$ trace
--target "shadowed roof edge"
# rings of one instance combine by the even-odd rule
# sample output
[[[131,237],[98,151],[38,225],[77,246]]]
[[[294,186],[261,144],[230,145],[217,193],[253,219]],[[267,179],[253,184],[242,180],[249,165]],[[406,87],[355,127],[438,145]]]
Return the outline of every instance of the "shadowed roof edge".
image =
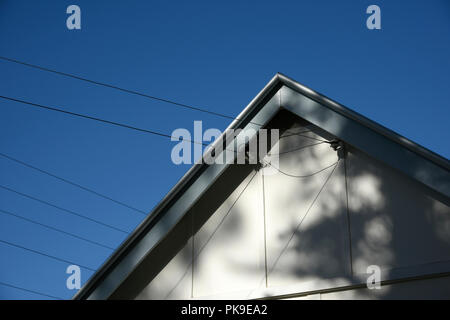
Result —
[[[388,138],[448,171],[450,171],[450,161],[428,149],[415,143],[391,130],[342,105],[311,89],[278,72],[259,93],[231,123],[226,129],[231,129],[240,127],[242,123],[251,121],[249,117],[254,109],[263,101],[271,95],[276,93],[280,87],[284,85],[347,117],[356,121],[382,135]],[[164,209],[189,183],[207,164],[202,163],[193,165],[167,194],[151,211],[147,216],[131,234],[121,244],[116,250],[74,296],[73,299],[84,299],[88,298],[93,289],[101,282],[103,278],[137,241],[139,241],[139,236],[151,225]],[[216,138],[216,142],[221,140]]]

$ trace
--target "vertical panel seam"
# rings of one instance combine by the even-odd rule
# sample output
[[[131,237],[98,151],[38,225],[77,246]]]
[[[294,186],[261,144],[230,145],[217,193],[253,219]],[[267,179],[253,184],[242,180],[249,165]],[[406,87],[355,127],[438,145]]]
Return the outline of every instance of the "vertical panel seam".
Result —
[[[350,220],[349,199],[348,191],[347,166],[347,154],[345,154],[344,157],[344,172],[345,184],[346,204],[347,225],[349,243],[350,273],[353,278],[353,265],[352,246],[352,242],[351,231]]]
[[[265,199],[265,187],[263,169],[261,171],[260,169],[262,180],[262,198],[263,210],[264,234],[264,257],[265,277],[265,283],[266,289],[268,286],[268,274],[267,255],[267,243],[266,224],[266,218]]]
[[[192,244],[191,257],[192,261],[191,270],[191,298],[195,297],[194,296],[194,266],[195,262],[194,257],[195,252],[194,247],[194,212],[192,213],[191,226],[191,238]]]

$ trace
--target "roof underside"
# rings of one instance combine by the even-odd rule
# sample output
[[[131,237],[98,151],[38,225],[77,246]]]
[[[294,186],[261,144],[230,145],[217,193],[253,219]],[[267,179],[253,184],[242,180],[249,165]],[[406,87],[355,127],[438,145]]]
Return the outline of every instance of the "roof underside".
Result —
[[[278,73],[230,125],[228,129],[242,128],[242,135],[249,129],[259,129],[266,126],[281,109],[287,110],[304,119],[335,137],[392,167],[423,184],[432,190],[450,199],[450,162],[446,159],[345,107],[306,87]],[[117,250],[102,266],[75,296],[74,299],[107,299],[131,275],[133,271],[179,221],[188,210],[207,192],[210,187],[226,170],[229,164],[195,164]]]

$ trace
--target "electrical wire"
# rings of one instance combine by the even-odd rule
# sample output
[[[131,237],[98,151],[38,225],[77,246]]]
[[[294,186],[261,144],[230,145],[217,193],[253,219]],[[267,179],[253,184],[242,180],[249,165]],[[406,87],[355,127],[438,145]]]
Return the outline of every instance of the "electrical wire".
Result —
[[[193,268],[195,266],[193,265],[195,261],[206,246],[211,240],[225,220],[226,219],[233,208],[239,200],[253,180],[256,175],[257,175],[257,171],[255,171],[255,172],[233,202],[232,204],[224,215],[221,220],[210,235],[206,241],[203,245],[198,251],[196,255],[192,257],[192,261],[187,266],[185,271],[181,277],[174,286],[165,297],[166,300],[172,293],[186,275],[192,265]]]
[[[320,142],[312,144],[309,145],[301,146],[297,148],[292,149],[290,150],[277,153],[273,153],[269,152],[268,155],[270,156],[277,155],[281,155],[294,152],[314,146],[326,143],[327,142]]]
[[[295,228],[289,239],[286,244],[283,248],[280,253],[277,257],[272,265],[272,266],[268,273],[269,274],[273,271],[276,265],[283,254],[288,247],[298,229],[299,229],[306,217],[314,205],[317,200],[335,171],[338,165],[340,160],[338,160],[334,165],[333,169],[326,179],[319,191],[316,195],[300,221]]]
[[[224,114],[217,112],[211,111],[204,108],[197,107],[163,98],[124,88],[106,83],[93,80],[72,74],[55,70],[37,65],[14,59],[2,56],[0,56],[0,59],[6,61],[36,69],[43,71],[52,73],[71,78],[75,79],[89,83],[113,89],[130,94],[169,104],[186,109],[197,111],[208,114],[224,118],[234,120],[242,120],[241,118],[237,118]],[[261,124],[249,122],[253,124],[262,125]]]
[[[32,249],[13,243],[0,239],[0,243],[1,243],[14,247],[27,251],[43,256],[49,258],[72,265],[76,265],[80,267],[82,267],[88,270],[95,272],[97,270],[86,266],[84,266],[80,264],[75,263],[71,261],[54,256],[37,250]]]
[[[310,139],[318,141],[325,143],[330,143],[330,142],[326,140],[313,137],[306,135],[305,135],[302,133],[307,133],[311,131],[304,131],[304,132],[289,134],[280,136],[280,141],[281,139],[293,136],[299,136]]]
[[[274,165],[268,162],[264,162],[268,165],[272,167],[284,175],[295,178],[305,178],[313,176],[335,165],[340,161],[338,159],[338,161],[313,173],[306,175],[294,175],[284,172]]]
[[[146,216],[148,214],[144,211],[136,208],[132,206],[122,202],[114,199],[99,192],[76,183],[39,168],[23,161],[0,152],[0,156],[22,165],[54,178],[71,185],[105,199],[113,202],[127,208]]]
[[[63,298],[59,297],[48,294],[42,292],[29,289],[28,289],[7,283],[3,282],[0,281],[0,285],[16,289],[27,292],[43,296],[51,298],[57,300],[66,300]]]
[[[65,208],[56,205],[46,201],[27,194],[18,191],[8,187],[1,185],[0,184],[0,188],[22,196],[30,199],[44,204],[51,207],[55,208],[59,210],[84,219],[91,221],[95,223],[106,227],[120,232],[123,233],[128,234],[131,233],[127,231],[113,226],[102,222],[100,221],[86,216]]]
[[[99,122],[132,130],[159,136],[169,138],[173,141],[188,142],[208,147],[212,146],[210,144],[189,139],[178,137],[173,136],[169,134],[163,133],[153,130],[145,129],[125,124],[104,119],[83,114],[73,112],[57,108],[35,103],[23,100],[5,96],[0,95],[0,98],[11,101],[27,105],[38,108],[44,109],[82,118]],[[224,149],[238,154],[240,152],[233,149],[224,148]]]
[[[208,144],[202,142],[198,142],[193,140],[180,138],[179,137],[175,137],[169,134],[159,132],[154,130],[144,129],[121,123],[103,119],[101,118],[91,116],[73,112],[57,108],[39,104],[18,99],[10,97],[0,95],[0,98],[39,108],[57,112],[77,117],[91,120],[111,125],[125,128],[140,132],[147,133],[180,141],[185,141],[206,146],[208,146]]]
[[[81,77],[76,75],[62,72],[17,60],[0,56],[0,59],[29,67],[75,79],[121,91],[127,93],[174,105],[180,107],[197,111],[233,120],[240,120],[242,119],[223,114],[158,97],[131,90]],[[182,139],[166,134],[151,130],[143,129],[116,122],[80,114],[29,102],[5,96],[0,96],[1,98],[41,108],[101,122],[134,130],[148,133],[182,141],[186,141],[207,146],[207,144],[186,139]],[[16,159],[3,154],[0,154],[2,156],[16,162],[70,184],[126,207],[146,215],[144,211],[140,210],[90,189],[65,179]],[[7,187],[0,186],[2,188],[59,209],[114,229],[123,232],[127,233],[129,232],[108,225],[66,209],[56,206],[47,202],[16,191]],[[322,187],[302,220],[305,218],[314,203],[327,183],[337,166],[339,161],[312,174],[304,176],[296,176],[288,174],[268,163],[283,174],[291,177],[302,178],[309,177],[336,165]],[[36,224],[91,242],[90,240],[79,237],[75,235],[5,211],[0,209],[1,212],[6,213]],[[225,219],[242,194],[256,175],[256,172],[234,202],[224,217],[200,251],[204,248]],[[73,264],[72,262],[37,251],[1,240],[0,242],[7,244],[61,261]],[[3,285],[57,299],[61,298],[0,282]],[[304,137],[321,141],[319,143],[302,147],[298,149],[280,153],[282,154],[299,150],[307,147],[329,142],[325,140],[321,140],[311,137],[305,135]],[[283,138],[293,135],[302,136],[301,133],[294,134],[283,136]],[[94,269],[84,266],[84,268],[94,271]]]
[[[0,213],[18,218],[33,224],[58,232],[63,234],[68,235],[73,237],[87,242],[110,250],[114,250],[116,249],[106,245],[105,245],[77,235],[57,228],[47,225],[31,219],[22,216],[2,209],[0,209]]]

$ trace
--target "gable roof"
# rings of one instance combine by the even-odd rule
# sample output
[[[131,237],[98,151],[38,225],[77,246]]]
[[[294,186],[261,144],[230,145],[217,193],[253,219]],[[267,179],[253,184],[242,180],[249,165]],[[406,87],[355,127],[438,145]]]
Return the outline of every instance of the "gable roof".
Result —
[[[337,138],[394,168],[450,199],[450,161],[371,120],[281,74],[277,73],[270,81],[229,126],[227,129],[243,128],[243,133],[249,129],[259,129],[268,123],[281,109],[285,109],[321,128]],[[202,163],[193,165],[189,170],[151,212],[147,217],[98,270],[73,298],[75,299],[107,299],[133,271],[145,257],[166,235],[230,164],[209,164]]]

